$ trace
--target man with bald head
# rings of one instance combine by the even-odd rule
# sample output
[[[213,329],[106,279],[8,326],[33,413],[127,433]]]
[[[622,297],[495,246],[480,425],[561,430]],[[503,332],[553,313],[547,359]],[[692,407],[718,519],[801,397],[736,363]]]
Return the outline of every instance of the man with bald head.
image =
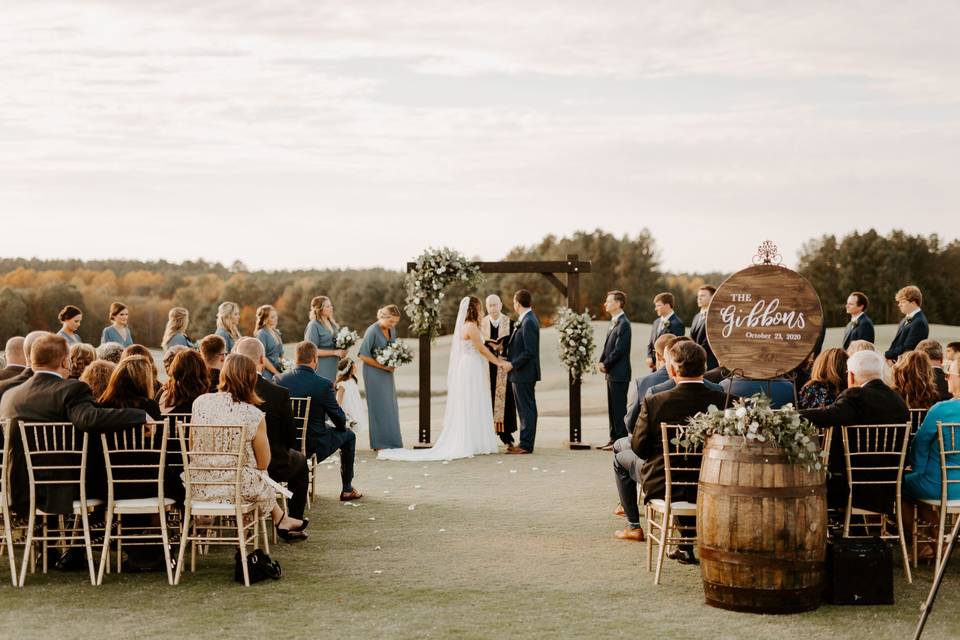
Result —
[[[293,496],[288,502],[288,512],[291,517],[307,521],[303,516],[309,487],[309,474],[306,458],[298,451],[295,425],[288,390],[265,379],[262,375],[265,364],[265,353],[263,344],[257,338],[245,337],[238,340],[234,347],[234,352],[247,356],[256,363],[258,378],[255,389],[256,395],[264,401],[258,407],[265,412],[268,439],[271,451],[270,463],[267,470],[270,477],[279,482],[286,482],[289,490],[293,492]]]
[[[23,349],[25,367],[16,375],[0,382],[0,401],[7,391],[22,384],[28,380],[33,376],[33,370],[31,367],[31,349],[34,342],[39,338],[51,334],[45,331],[34,331],[29,333],[23,340],[22,351]]]
[[[20,336],[15,336],[8,339],[5,346],[4,353],[6,360],[6,366],[0,372],[0,381],[6,380],[20,374],[26,367],[26,361],[23,348],[24,337]]]

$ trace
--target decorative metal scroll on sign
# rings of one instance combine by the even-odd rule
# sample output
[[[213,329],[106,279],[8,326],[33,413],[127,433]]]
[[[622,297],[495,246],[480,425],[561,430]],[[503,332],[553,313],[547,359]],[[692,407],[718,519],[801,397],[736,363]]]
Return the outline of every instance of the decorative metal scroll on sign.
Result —
[[[778,248],[774,242],[767,240],[762,243],[758,248],[757,254],[754,256],[752,261],[754,265],[781,265],[783,260]]]

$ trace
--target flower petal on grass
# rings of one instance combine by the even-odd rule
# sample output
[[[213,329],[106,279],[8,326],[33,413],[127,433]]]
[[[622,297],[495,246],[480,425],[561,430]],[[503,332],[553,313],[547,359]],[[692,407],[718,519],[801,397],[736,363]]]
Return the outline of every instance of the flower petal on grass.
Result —
[[[408,506],[408,511],[414,511],[416,508],[416,504],[412,504]]]

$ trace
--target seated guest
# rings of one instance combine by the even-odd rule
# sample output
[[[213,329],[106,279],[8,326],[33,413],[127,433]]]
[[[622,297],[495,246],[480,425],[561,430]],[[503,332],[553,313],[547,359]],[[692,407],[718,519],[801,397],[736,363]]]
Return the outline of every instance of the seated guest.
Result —
[[[110,377],[107,387],[98,399],[98,403],[103,407],[114,408],[131,408],[142,409],[154,420],[161,420],[162,413],[154,395],[153,365],[151,359],[144,356],[133,355],[124,357],[116,366]]]
[[[128,326],[129,312],[127,306],[119,302],[113,302],[110,307],[109,312],[109,321],[112,323],[103,329],[101,337],[101,346],[109,342],[115,342],[124,348],[134,343],[132,332]]]
[[[851,319],[845,329],[842,341],[842,349],[847,350],[852,342],[859,340],[874,342],[875,336],[875,330],[873,322],[865,312],[869,303],[867,296],[863,292],[855,291],[848,296],[845,308]]]
[[[168,372],[168,379],[161,393],[158,404],[163,413],[190,414],[194,400],[201,395],[209,392],[210,384],[210,377],[209,372],[200,354],[193,350],[185,348],[175,356]]]
[[[295,368],[275,378],[275,383],[288,389],[291,397],[311,397],[306,436],[308,454],[315,454],[318,461],[324,460],[335,451],[340,450],[342,490],[340,496],[341,501],[355,500],[363,496],[352,485],[356,446],[356,434],[347,428],[345,413],[337,402],[333,383],[315,373],[318,357],[317,348],[312,342],[304,341],[297,344]],[[328,427],[326,421],[328,416],[336,427]]]
[[[926,354],[932,367],[938,391],[940,395],[940,400],[947,400],[953,398],[949,390],[947,378],[943,368],[944,360],[944,352],[941,344],[935,340],[929,338],[918,343],[916,350]]]
[[[263,400],[258,406],[266,415],[266,425],[271,454],[268,470],[270,477],[279,482],[287,482],[288,488],[294,494],[288,502],[288,511],[293,518],[303,519],[309,485],[309,473],[306,457],[297,450],[297,435],[288,390],[264,378],[264,372],[267,361],[264,346],[257,338],[244,337],[237,340],[233,352],[248,356],[256,364],[258,377],[255,389],[256,395]]]
[[[72,346],[83,342],[77,332],[81,324],[83,316],[81,310],[77,307],[73,305],[66,305],[58,315],[58,319],[62,324],[62,328],[56,333],[66,339],[71,347]]]
[[[175,345],[169,348],[162,354],[162,361],[163,367],[169,379],[171,366],[176,355],[182,351],[190,349],[182,345]]]
[[[848,358],[846,351],[838,348],[832,348],[820,354],[813,363],[810,379],[801,389],[798,400],[798,409],[820,408],[832,405],[840,394],[846,389],[847,373],[846,365]]]
[[[860,351],[871,351],[878,352],[878,350],[873,343],[865,340],[853,340],[846,349],[848,357]]]
[[[141,409],[115,409],[101,408],[96,405],[87,385],[79,381],[66,379],[70,372],[69,353],[66,340],[62,337],[43,332],[31,345],[30,358],[36,374],[0,400],[0,419],[10,419],[15,430],[21,422],[71,422],[78,431],[91,434],[90,443],[99,438],[92,437],[101,432],[109,432],[142,424],[148,420],[146,412]],[[29,510],[29,489],[25,458],[20,438],[12,441],[10,491],[15,513],[26,514]],[[105,472],[103,456],[88,456],[87,481],[87,497],[106,498]],[[68,491],[57,491],[52,489],[39,496],[37,507],[51,513],[69,514],[73,512],[73,501],[77,496]]]
[[[122,344],[115,342],[107,342],[100,345],[96,350],[97,354],[97,358],[109,361],[115,364],[118,363],[122,356],[124,348]]]
[[[898,326],[898,330],[890,347],[885,354],[886,359],[891,362],[895,362],[902,354],[915,349],[917,344],[929,336],[929,326],[926,318],[921,308],[922,302],[922,294],[918,287],[911,285],[899,290],[895,297],[898,307],[904,318]]]
[[[637,377],[632,384],[635,394],[633,401],[628,410],[625,420],[625,425],[628,433],[632,433],[635,424],[639,416],[643,400],[649,388],[669,380],[669,375],[665,366],[664,352],[677,337],[669,332],[658,337],[654,345],[656,357],[656,370],[644,376]]]
[[[737,376],[732,376],[721,381],[720,384],[724,392],[732,397],[748,398],[756,394],[762,394],[770,398],[772,408],[777,409],[794,402],[795,387],[790,380],[781,377],[769,380],[752,380]]]
[[[954,341],[947,343],[945,350],[945,362],[956,362],[960,357],[960,342]]]
[[[23,348],[24,338],[21,336],[13,336],[7,340],[4,351],[6,359],[5,367],[0,372],[0,382],[19,375],[26,367],[26,361]]]
[[[16,375],[0,381],[0,400],[6,392],[21,385],[32,377],[34,372],[30,365],[31,361],[31,349],[34,342],[41,337],[48,335],[48,332],[42,331],[34,331],[27,334],[23,342],[23,350],[26,366]]]
[[[251,359],[241,354],[231,354],[225,359],[220,378],[220,391],[203,395],[197,398],[192,407],[192,425],[239,425],[243,427],[246,454],[245,466],[242,470],[241,491],[243,500],[257,503],[262,514],[270,514],[279,535],[286,541],[297,541],[306,539],[307,535],[303,530],[305,522],[284,513],[277,503],[275,488],[265,480],[264,475],[269,465],[271,454],[263,412],[255,406],[261,402],[255,391],[257,378],[256,367]],[[228,501],[234,498],[234,488],[227,486],[203,485],[194,490],[193,500],[206,501]],[[197,472],[197,480],[208,481],[217,479],[218,471]],[[198,439],[204,437],[194,431],[191,438]],[[199,446],[210,446],[201,441]]]
[[[141,356],[147,358],[151,366],[153,374],[154,396],[159,396],[162,386],[159,380],[159,373],[152,352],[145,346],[138,344],[134,344],[127,347],[123,350],[121,359],[132,356]]]
[[[847,360],[847,389],[839,395],[835,403],[828,407],[802,410],[801,415],[818,427],[837,427],[857,425],[896,424],[906,424],[909,419],[908,407],[898,393],[886,385],[881,379],[884,362],[880,354],[867,350],[856,353]],[[845,508],[849,490],[841,435],[838,430],[832,441],[829,468],[831,474],[827,482],[828,506],[833,509]],[[874,492],[864,492],[853,495],[853,506],[881,513],[891,512],[895,489],[886,485],[878,485]]]
[[[71,373],[69,377],[72,379],[79,379],[81,375],[88,365],[97,359],[96,350],[93,346],[85,343],[75,343],[70,348]]]
[[[211,393],[215,393],[219,386],[219,375],[227,354],[225,341],[220,336],[211,334],[203,338],[199,344],[199,352],[207,367],[210,377],[210,385]]]
[[[664,352],[663,356],[665,368],[670,376],[667,381],[653,386],[648,389],[645,396],[646,397],[670,390],[676,387],[676,381],[671,372],[670,364],[671,358],[670,354],[673,346],[678,342],[687,341],[692,341],[692,337],[680,336],[670,342]],[[722,392],[723,390],[719,384],[704,380],[704,385],[708,388],[713,390]]]
[[[186,333],[189,323],[189,314],[188,310],[182,307],[173,307],[168,313],[168,319],[161,342],[161,349],[166,350],[174,346],[181,346],[192,349],[196,348],[196,345]]]
[[[116,365],[110,361],[97,359],[85,368],[79,379],[81,382],[85,382],[89,387],[94,398],[99,398],[106,389]]]
[[[642,534],[631,534],[630,529],[639,529],[639,511],[637,507],[636,482],[641,481],[645,504],[654,499],[664,499],[666,482],[661,431],[661,424],[685,424],[687,419],[713,405],[719,407],[725,402],[724,393],[706,388],[703,382],[707,354],[703,348],[691,341],[679,341],[670,348],[670,368],[677,385],[674,389],[644,398],[640,417],[633,432],[630,449],[622,449],[615,454],[615,470],[621,502],[627,515],[628,529],[617,536],[626,539],[642,539]],[[685,564],[697,563],[692,545],[680,545],[669,557]],[[682,486],[675,489],[671,500],[697,502],[696,486]],[[695,517],[676,517],[677,525],[681,527],[695,526]]]
[[[924,352],[916,350],[905,353],[898,359],[893,368],[893,389],[899,393],[910,409],[928,409],[940,400],[940,395],[929,359]]]

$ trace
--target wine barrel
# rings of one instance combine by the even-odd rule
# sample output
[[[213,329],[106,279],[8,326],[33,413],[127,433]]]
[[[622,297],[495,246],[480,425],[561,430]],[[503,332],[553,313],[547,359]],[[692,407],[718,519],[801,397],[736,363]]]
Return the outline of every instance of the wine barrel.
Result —
[[[697,515],[699,553],[707,605],[738,611],[764,613],[794,613],[815,609],[820,605],[827,537],[827,516],[825,475],[824,471],[808,471],[805,465],[791,463],[781,448],[734,437],[716,435],[709,438],[704,449],[698,488]]]

